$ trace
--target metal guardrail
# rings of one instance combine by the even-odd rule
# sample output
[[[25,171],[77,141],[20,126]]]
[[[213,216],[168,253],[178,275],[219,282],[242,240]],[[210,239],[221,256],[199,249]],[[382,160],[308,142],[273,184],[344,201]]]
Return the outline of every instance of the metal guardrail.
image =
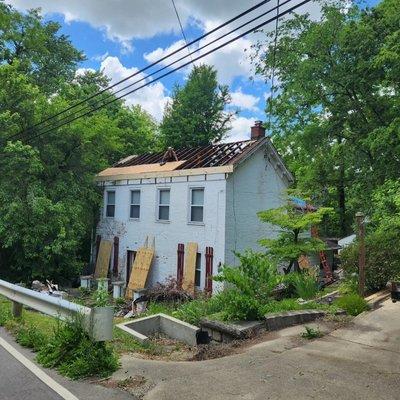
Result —
[[[56,297],[47,294],[34,291],[8,282],[0,279],[0,294],[12,301],[12,312],[15,317],[20,317],[22,310],[22,305],[26,306],[46,314],[62,320],[69,320],[77,316],[82,316],[84,328],[95,341],[103,341],[112,339],[113,317],[113,311],[112,307],[100,307],[90,308]]]

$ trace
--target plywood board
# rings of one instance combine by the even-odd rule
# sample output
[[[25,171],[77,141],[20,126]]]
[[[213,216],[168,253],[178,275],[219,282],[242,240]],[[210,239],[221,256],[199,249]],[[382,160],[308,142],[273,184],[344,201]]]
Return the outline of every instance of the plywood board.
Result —
[[[154,248],[149,248],[143,247],[138,250],[132,267],[127,293],[127,297],[131,298],[133,294],[132,292],[141,289],[145,288],[148,275],[153,260],[154,254]]]
[[[300,269],[307,269],[311,267],[310,261],[308,257],[304,255],[301,255],[298,260],[299,265]]]
[[[106,177],[117,174],[137,174],[150,172],[154,172],[173,171],[185,162],[187,160],[183,160],[179,161],[167,162],[162,165],[158,163],[137,165],[124,167],[114,167],[108,168],[100,172],[98,176]]]
[[[113,244],[111,241],[101,240],[100,244],[97,258],[95,271],[94,276],[95,279],[103,278],[107,278],[110,262],[111,252]]]
[[[185,247],[185,256],[184,271],[182,285],[183,290],[193,293],[195,285],[195,278],[196,260],[198,249],[198,244],[194,242],[188,242]]]

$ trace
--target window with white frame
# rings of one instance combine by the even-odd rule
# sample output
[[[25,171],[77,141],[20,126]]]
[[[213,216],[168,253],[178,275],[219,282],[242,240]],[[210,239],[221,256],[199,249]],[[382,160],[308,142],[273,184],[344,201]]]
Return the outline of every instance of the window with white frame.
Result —
[[[163,221],[169,221],[170,215],[170,189],[159,189],[158,192],[158,220]]]
[[[190,191],[190,222],[203,222],[204,214],[204,188],[191,188]]]
[[[107,191],[106,194],[106,217],[111,217],[111,218],[115,216],[115,191]]]
[[[135,219],[139,219],[140,217],[140,202],[141,194],[140,190],[131,190],[130,195],[131,193],[130,200],[130,218]]]
[[[199,288],[201,285],[201,253],[197,253],[196,256],[195,276],[195,286]]]

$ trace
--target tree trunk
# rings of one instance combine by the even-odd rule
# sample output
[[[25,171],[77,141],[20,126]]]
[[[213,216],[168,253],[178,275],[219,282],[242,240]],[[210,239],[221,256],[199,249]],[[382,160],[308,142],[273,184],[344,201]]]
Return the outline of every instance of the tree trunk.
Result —
[[[346,205],[345,182],[345,168],[342,156],[340,160],[339,170],[339,174],[337,191],[338,197],[339,220],[339,224],[340,234],[343,238],[347,233],[346,214]],[[340,146],[342,139],[341,141],[341,137],[338,141]]]

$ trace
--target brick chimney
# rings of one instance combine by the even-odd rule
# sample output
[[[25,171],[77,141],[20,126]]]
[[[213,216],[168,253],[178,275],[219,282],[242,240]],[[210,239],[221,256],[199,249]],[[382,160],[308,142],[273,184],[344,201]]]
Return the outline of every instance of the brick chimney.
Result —
[[[255,121],[254,127],[253,125],[251,128],[251,140],[257,140],[261,139],[265,137],[265,133],[266,129],[262,126],[262,121]]]

